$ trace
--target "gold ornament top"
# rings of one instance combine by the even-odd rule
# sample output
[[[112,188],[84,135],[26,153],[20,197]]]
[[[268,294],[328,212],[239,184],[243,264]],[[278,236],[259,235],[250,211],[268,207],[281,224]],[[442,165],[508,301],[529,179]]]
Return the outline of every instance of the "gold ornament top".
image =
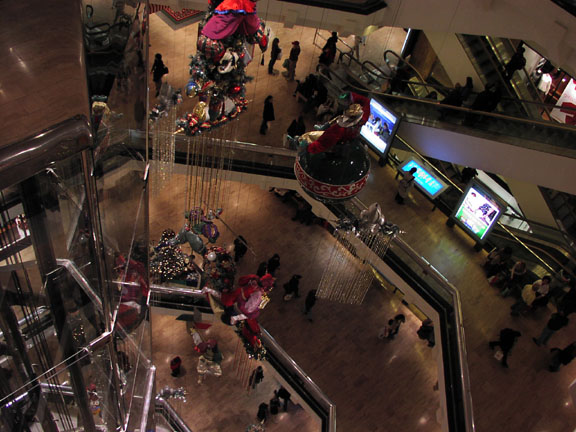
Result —
[[[198,102],[194,108],[192,113],[198,117],[199,122],[204,122],[206,118],[205,107],[206,109],[206,102]]]

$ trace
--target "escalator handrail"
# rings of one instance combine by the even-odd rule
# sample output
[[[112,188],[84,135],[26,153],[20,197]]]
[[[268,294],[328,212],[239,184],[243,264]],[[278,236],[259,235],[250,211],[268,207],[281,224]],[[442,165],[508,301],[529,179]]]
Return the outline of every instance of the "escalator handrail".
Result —
[[[369,91],[372,93],[387,98],[403,100],[402,99],[414,102],[435,106],[443,109],[462,112],[480,116],[488,117],[522,123],[529,125],[535,125],[555,129],[559,129],[572,132],[576,132],[576,126],[560,123],[556,123],[543,120],[539,120],[528,118],[513,117],[509,115],[484,111],[479,111],[464,107],[460,107],[444,104],[438,101],[424,99],[410,96],[389,94],[387,93],[375,91]],[[365,89],[361,89],[362,91],[366,91]]]
[[[515,52],[515,48],[509,39],[501,38],[496,38],[489,36],[485,36],[487,41],[495,55],[501,63],[501,64],[505,64],[502,57],[499,52],[496,48],[498,42],[493,42],[493,39],[497,39],[504,45],[511,49],[511,51]],[[529,75],[526,71],[524,67],[522,69],[525,73],[531,86],[532,86],[538,96],[539,101],[542,101],[536,88],[529,77]],[[507,81],[514,87],[515,85],[511,81]],[[547,111],[547,114],[550,115],[550,112]],[[498,69],[499,74],[501,69]],[[519,100],[523,101],[522,99]]]
[[[391,53],[392,54],[399,59],[399,61],[407,65],[411,70],[415,72],[417,77],[419,78],[421,83],[426,83],[426,81],[416,67],[414,66],[399,54],[394,51],[390,49],[388,49],[384,51],[383,55],[385,63],[388,64],[389,60],[387,59],[387,55]]]
[[[530,104],[542,107],[544,109],[549,113],[549,110],[558,109],[566,110],[571,111],[576,111],[576,107],[566,107],[558,105],[553,105],[542,102],[526,100],[526,99],[502,97],[501,101],[505,101],[518,102],[524,104]],[[416,81],[404,80],[400,80],[400,82],[410,85],[423,86],[428,87],[432,87],[437,90],[439,90],[442,94],[446,94],[454,89],[437,84]],[[470,94],[473,95],[477,95],[480,93],[472,91]],[[556,123],[555,119],[553,122],[551,123]]]
[[[358,86],[343,79],[336,74],[332,74],[332,78],[336,77],[342,81],[344,87],[349,87],[357,91],[394,99],[405,100],[430,105],[447,110],[464,112],[469,114],[523,123],[529,125],[536,125],[555,129],[559,129],[572,132],[576,132],[576,126],[572,126],[567,124],[533,119],[529,118],[515,117],[504,114],[484,111],[479,111],[464,107],[460,107],[443,104],[439,101],[411,96],[392,94]],[[415,82],[406,81],[410,84],[418,84]],[[431,83],[427,85],[433,86]]]

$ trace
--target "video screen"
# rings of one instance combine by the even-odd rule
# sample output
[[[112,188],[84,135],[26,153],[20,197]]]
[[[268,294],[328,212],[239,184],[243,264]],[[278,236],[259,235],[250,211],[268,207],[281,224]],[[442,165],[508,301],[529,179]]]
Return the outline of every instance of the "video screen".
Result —
[[[443,191],[447,189],[447,185],[438,178],[434,176],[428,168],[423,164],[413,159],[409,159],[399,168],[406,173],[415,167],[418,170],[414,173],[415,183],[426,195],[433,199],[440,195]]]
[[[394,113],[373,98],[370,102],[370,116],[367,122],[361,128],[360,134],[381,156],[385,156],[391,142],[398,126],[399,117]]]
[[[484,240],[489,232],[496,223],[502,212],[502,205],[483,189],[473,182],[469,187],[463,197],[454,215],[457,222],[479,240]]]

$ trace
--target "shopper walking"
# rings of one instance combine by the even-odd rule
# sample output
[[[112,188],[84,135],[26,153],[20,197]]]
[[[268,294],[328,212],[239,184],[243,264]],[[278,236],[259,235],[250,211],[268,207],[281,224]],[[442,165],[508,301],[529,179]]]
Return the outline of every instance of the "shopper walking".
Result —
[[[253,389],[255,389],[258,384],[264,379],[264,375],[262,366],[259,366],[255,369],[254,369],[249,379],[249,386]]]
[[[500,331],[499,339],[494,341],[490,341],[489,344],[490,349],[494,349],[496,346],[500,347],[502,354],[500,360],[503,367],[508,368],[507,358],[511,350],[515,344],[517,340],[521,335],[521,333],[515,330],[509,328],[505,328]]]
[[[289,58],[287,77],[288,81],[293,81],[295,77],[295,71],[299,56],[301,51],[299,41],[292,42],[292,47],[290,51]]]
[[[291,395],[285,388],[281,386],[277,392],[277,396],[282,399],[283,399],[283,409],[286,413],[288,409],[288,405],[290,401]]]
[[[539,346],[546,345],[551,336],[557,331],[562,328],[567,326],[569,321],[567,317],[560,311],[559,312],[552,314],[546,326],[542,331],[538,338],[532,338],[535,344]]]
[[[289,301],[292,297],[296,298],[300,297],[299,294],[299,282],[302,277],[301,275],[295,274],[294,274],[290,280],[284,286],[285,294],[284,299]]]
[[[399,329],[401,325],[401,324],[405,322],[405,316],[402,314],[397,314],[393,319],[389,320],[388,325],[389,330],[388,333],[387,338],[390,340],[394,339],[397,334],[399,333]]]
[[[241,258],[245,255],[248,249],[246,240],[245,240],[243,236],[239,235],[234,241],[234,260],[237,264]]]
[[[267,418],[268,410],[268,405],[264,402],[260,404],[258,408],[257,417],[260,423],[263,424],[266,422]]]
[[[162,84],[162,77],[168,73],[168,68],[164,64],[160,53],[155,54],[155,59],[151,71],[153,75],[153,81],[155,84],[156,92],[155,96],[158,97]]]
[[[313,321],[311,316],[310,313],[316,302],[316,293],[317,291],[318,290],[314,289],[309,291],[307,295],[305,300],[305,304],[304,315],[306,315],[307,316],[309,321],[311,322]]]
[[[306,130],[306,127],[304,121],[303,116],[299,116],[298,119],[294,119],[290,125],[287,130],[287,134],[291,137],[295,137],[300,136],[304,134]]]
[[[397,193],[395,197],[395,201],[399,204],[404,204],[405,200],[408,196],[410,191],[413,186],[415,179],[414,175],[417,171],[417,167],[412,167],[408,173],[404,173],[404,177],[400,180]]]
[[[553,354],[551,360],[548,370],[551,372],[557,372],[562,365],[568,365],[576,356],[576,341],[562,349],[557,348],[553,348],[549,351]]]
[[[259,264],[256,274],[258,275],[256,276],[263,277],[267,272],[267,262],[265,261]]]
[[[269,95],[265,100],[264,104],[263,115],[263,120],[260,129],[260,134],[265,135],[268,128],[268,121],[274,121],[275,119],[273,101],[273,96]]]
[[[273,41],[270,53],[270,60],[268,66],[268,74],[273,75],[274,73],[274,65],[277,60],[281,59],[281,55],[282,51],[280,47],[279,46],[279,38],[275,38]]]
[[[276,271],[280,266],[280,258],[278,254],[275,254],[268,260],[267,265],[267,271],[274,276]]]

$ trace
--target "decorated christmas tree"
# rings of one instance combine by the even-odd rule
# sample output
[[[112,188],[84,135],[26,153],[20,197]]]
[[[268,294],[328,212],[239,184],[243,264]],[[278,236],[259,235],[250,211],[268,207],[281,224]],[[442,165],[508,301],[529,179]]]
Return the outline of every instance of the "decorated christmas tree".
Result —
[[[197,54],[191,57],[190,70],[190,79],[186,87],[186,94],[190,97],[198,97],[198,102],[193,111],[178,119],[177,126],[188,135],[194,135],[220,125],[234,118],[246,108],[245,85],[249,78],[246,74],[246,67],[252,59],[252,44],[258,44],[262,51],[266,50],[268,42],[265,32],[265,25],[256,14],[255,0],[215,0],[209,2],[209,7],[204,19],[200,25],[197,47]]]

